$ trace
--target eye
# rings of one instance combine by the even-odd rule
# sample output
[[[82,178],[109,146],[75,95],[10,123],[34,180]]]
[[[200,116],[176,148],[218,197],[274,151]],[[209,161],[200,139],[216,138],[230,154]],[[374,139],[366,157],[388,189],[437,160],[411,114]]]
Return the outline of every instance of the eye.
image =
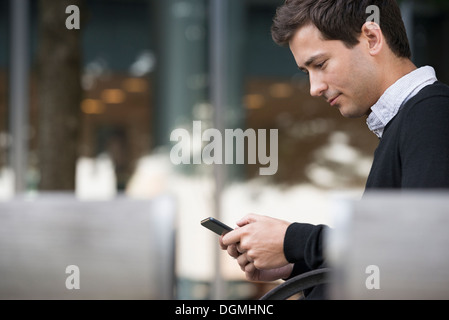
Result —
[[[316,68],[320,69],[324,69],[323,68],[327,60],[326,60],[321,63],[316,64]]]

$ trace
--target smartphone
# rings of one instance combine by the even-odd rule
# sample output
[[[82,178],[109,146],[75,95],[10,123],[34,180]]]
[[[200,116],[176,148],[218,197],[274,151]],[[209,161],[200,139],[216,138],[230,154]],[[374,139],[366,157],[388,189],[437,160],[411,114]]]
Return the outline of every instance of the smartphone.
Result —
[[[234,229],[230,227],[218,220],[212,217],[207,217],[209,218],[203,219],[200,224],[207,228],[219,235],[221,235],[228,232],[233,230]]]

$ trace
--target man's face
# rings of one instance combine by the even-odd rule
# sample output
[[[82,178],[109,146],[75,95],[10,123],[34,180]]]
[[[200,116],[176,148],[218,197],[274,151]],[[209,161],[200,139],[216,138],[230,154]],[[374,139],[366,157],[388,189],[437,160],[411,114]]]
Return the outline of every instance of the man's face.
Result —
[[[310,95],[315,96],[322,96],[333,106],[339,109],[340,113],[346,117],[360,117],[369,113],[371,107],[380,97],[377,77],[378,73],[372,58],[369,54],[363,41],[352,48],[347,48],[341,40],[323,40],[320,32],[314,25],[310,24],[302,27],[296,32],[289,45],[298,67],[309,75],[310,85]]]

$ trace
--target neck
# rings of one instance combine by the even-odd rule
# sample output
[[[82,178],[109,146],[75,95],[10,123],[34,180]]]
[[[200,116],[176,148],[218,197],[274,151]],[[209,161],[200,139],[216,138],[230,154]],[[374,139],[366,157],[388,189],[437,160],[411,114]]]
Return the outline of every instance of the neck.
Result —
[[[378,70],[381,70],[379,74],[382,75],[382,80],[380,83],[378,94],[379,99],[385,91],[398,80],[407,74],[417,69],[410,59],[406,58],[396,58],[389,60],[385,60],[391,62],[389,63],[378,64]],[[371,113],[371,107],[367,110],[366,117]]]
[[[406,58],[397,58],[392,60],[392,63],[385,65],[383,74],[385,75],[385,79],[384,77],[382,92],[385,92],[386,89],[392,85],[398,80],[407,74],[417,69],[417,68],[410,59]]]

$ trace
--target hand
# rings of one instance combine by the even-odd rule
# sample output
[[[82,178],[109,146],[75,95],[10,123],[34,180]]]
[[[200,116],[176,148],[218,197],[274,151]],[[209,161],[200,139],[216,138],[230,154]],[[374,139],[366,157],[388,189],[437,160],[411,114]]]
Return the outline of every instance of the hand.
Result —
[[[246,279],[250,281],[274,281],[280,279],[285,279],[289,277],[293,269],[293,264],[288,264],[282,267],[266,270],[260,270],[255,267],[253,262],[248,261],[246,253],[239,255],[237,261],[241,268],[245,273]]]
[[[238,228],[220,237],[220,244],[223,249],[227,250],[230,255],[235,258],[239,258],[241,254],[245,254],[245,258],[241,258],[242,262],[245,259],[251,263],[256,269],[261,270],[277,269],[289,265],[285,257],[283,250],[284,239],[286,231],[290,223],[285,221],[265,216],[250,214],[237,222]],[[247,268],[254,273],[251,266]],[[242,269],[242,264],[239,263]]]

